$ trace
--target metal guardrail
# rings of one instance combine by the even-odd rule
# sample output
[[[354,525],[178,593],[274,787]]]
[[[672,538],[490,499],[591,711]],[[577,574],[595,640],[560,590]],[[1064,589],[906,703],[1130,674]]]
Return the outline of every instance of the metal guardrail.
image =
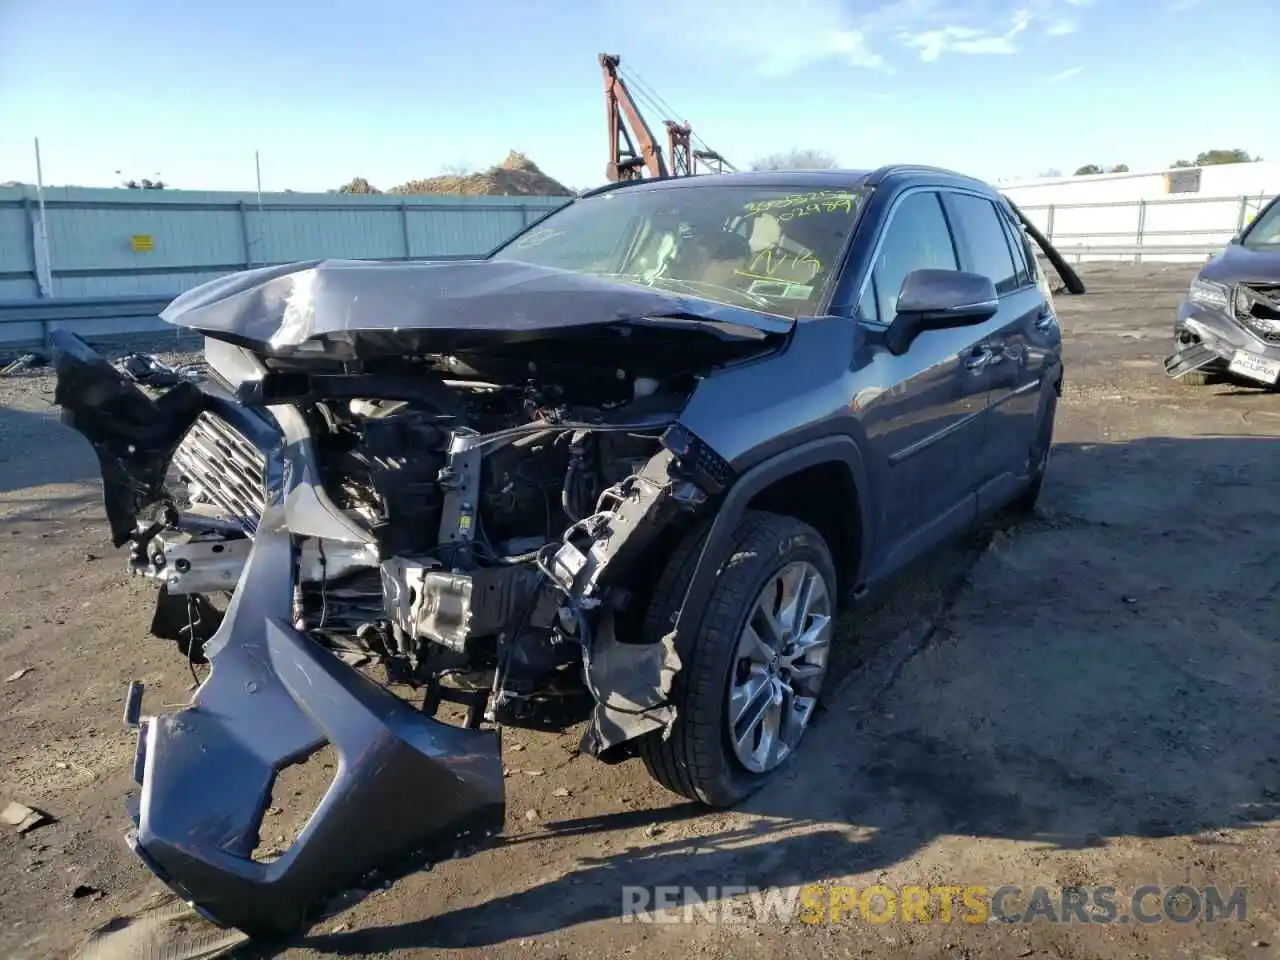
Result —
[[[1197,260],[1207,260],[1221,251],[1226,244],[1172,245],[1153,246],[1137,244],[1123,245],[1091,245],[1069,246],[1059,244],[1055,247],[1068,261],[1077,264],[1082,262],[1083,257],[1093,257],[1105,260],[1127,260],[1131,258],[1136,263],[1144,262],[1144,258],[1168,256],[1193,257]]]
[[[94,342],[112,343],[134,339],[170,336],[177,340],[193,340],[196,335],[163,322],[157,315],[175,298],[175,294],[158,296],[29,299],[0,302],[0,356],[10,356],[47,345],[52,329],[65,329]],[[470,259],[466,255],[431,257],[433,261]],[[404,262],[405,258],[381,258],[393,262]]]
[[[1019,203],[1020,209],[1037,220],[1042,231],[1063,255],[1078,262],[1081,256],[1114,257],[1140,262],[1148,255],[1212,256],[1223,249],[1231,236],[1239,233],[1271,198],[1267,193],[1230,196],[1192,196],[1183,194],[1175,197],[1054,204]],[[1150,229],[1147,213],[1154,208],[1185,209],[1207,204],[1233,205],[1231,223],[1224,217],[1222,221],[1183,229]],[[1133,228],[1117,230],[1113,226],[1095,230],[1063,232],[1056,223],[1057,214],[1081,210],[1117,210],[1130,209],[1134,216]],[[1222,235],[1219,242],[1178,243],[1178,238],[1214,236]],[[1106,238],[1132,238],[1132,243],[1107,243]],[[1086,242],[1073,245],[1073,240]],[[1103,239],[1101,245],[1092,241]]]
[[[47,344],[51,330],[65,329],[87,338],[101,341],[169,333],[177,337],[181,332],[160,320],[158,315],[173,298],[163,297],[72,298],[45,300],[25,300],[0,303],[0,354],[12,354]]]

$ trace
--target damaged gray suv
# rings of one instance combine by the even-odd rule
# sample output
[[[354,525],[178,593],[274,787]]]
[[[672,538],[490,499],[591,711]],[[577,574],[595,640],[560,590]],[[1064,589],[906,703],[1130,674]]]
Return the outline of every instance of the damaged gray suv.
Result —
[[[127,716],[139,726],[130,844],[160,878],[212,919],[261,936],[295,929],[326,896],[499,831],[504,818],[500,725],[557,730],[585,721],[582,752],[612,762],[636,755],[666,788],[709,805],[730,805],[759,788],[796,752],[820,702],[839,598],[858,599],[904,564],[998,508],[1033,506],[1044,477],[1062,383],[1061,330],[1033,240],[1074,294],[1080,281],[1019,211],[984,183],[934,168],[890,167],[871,172],[739,174],[613,185],[571,201],[481,260],[390,263],[323,261],[262,268],[220,278],[177,297],[162,318],[204,335],[208,378],[145,391],[73,335],[56,334],[57,404],[98,453],[110,533],[138,573],[159,582],[153,632],[212,669],[185,710],[142,717],[140,686],[131,687]],[[298,839],[273,862],[252,857],[277,773],[330,744],[340,757],[334,781]]]

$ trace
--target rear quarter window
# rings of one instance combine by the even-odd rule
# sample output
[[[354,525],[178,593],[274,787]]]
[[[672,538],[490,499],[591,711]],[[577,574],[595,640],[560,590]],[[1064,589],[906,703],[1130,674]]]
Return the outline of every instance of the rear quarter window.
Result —
[[[1012,252],[1016,271],[1016,287],[1020,289],[1035,282],[1034,271],[1031,265],[1033,259],[1027,239],[1020,226],[1004,211],[998,208],[999,218]]]

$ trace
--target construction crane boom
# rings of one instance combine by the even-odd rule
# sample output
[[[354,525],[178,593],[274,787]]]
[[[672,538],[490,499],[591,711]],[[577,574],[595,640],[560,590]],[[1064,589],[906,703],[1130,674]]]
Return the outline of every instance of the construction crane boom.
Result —
[[[710,171],[719,173],[734,168],[720,154],[707,148],[695,150],[692,145],[697,138],[689,124],[668,119],[664,121],[667,133],[666,155],[640,110],[619,70],[621,60],[618,55],[600,54],[598,58],[604,81],[609,141],[609,158],[606,168],[606,176],[611,182],[641,179],[647,177],[690,176],[696,174],[699,161]]]
[[[625,82],[618,74],[620,56],[600,53],[599,62],[603,72],[609,135],[609,161],[606,168],[606,175],[610,181],[642,179],[646,172],[653,177],[667,177],[668,173],[662,150],[644,118],[638,109]]]

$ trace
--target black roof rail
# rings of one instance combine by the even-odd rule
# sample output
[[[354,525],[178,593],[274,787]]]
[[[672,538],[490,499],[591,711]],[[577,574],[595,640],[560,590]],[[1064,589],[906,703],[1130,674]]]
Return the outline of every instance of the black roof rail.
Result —
[[[911,173],[929,174],[978,183],[984,183],[976,178],[948,169],[929,165],[917,164],[900,164],[884,165],[871,173],[866,180],[867,186],[875,186],[890,176]]]
[[[687,177],[666,176],[668,177],[648,177],[630,180],[625,180],[607,183],[601,186],[579,193],[575,199],[581,199],[595,196],[631,186],[648,183],[663,182],[679,179],[689,179]]]

